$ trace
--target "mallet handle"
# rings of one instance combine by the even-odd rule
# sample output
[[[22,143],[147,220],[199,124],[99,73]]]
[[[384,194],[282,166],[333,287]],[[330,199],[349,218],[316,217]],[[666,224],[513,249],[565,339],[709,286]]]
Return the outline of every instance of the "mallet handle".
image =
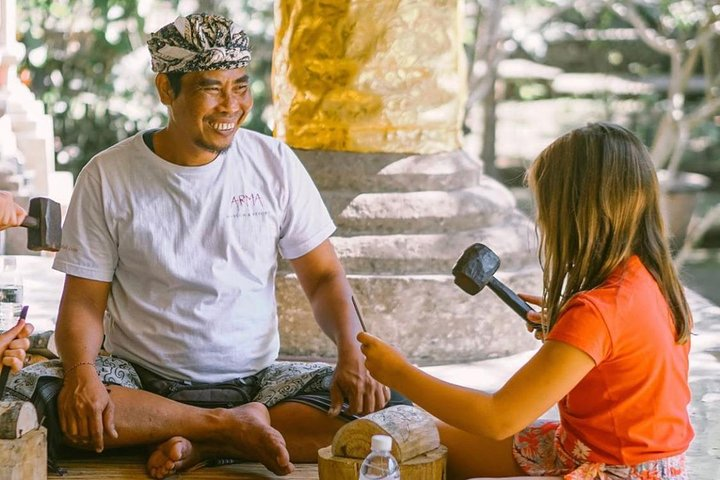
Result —
[[[487,284],[491,290],[522,318],[527,321],[527,314],[533,310],[531,307],[508,287],[498,280],[493,276]],[[539,329],[540,325],[528,322],[535,330]]]
[[[4,397],[5,389],[9,376],[10,372],[10,367],[8,367],[4,365],[2,365],[2,369],[0,373],[0,398]]]
[[[34,218],[35,217],[26,216],[24,220],[22,221],[20,225],[27,228],[37,228],[39,224],[38,219]]]

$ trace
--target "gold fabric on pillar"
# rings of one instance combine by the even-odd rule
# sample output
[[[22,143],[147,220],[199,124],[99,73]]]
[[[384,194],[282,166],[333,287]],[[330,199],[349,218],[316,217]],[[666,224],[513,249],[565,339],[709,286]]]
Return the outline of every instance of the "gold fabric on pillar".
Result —
[[[275,135],[295,148],[360,152],[416,153],[427,154],[460,149],[461,126],[466,95],[466,69],[461,36],[461,0],[277,0],[275,9],[276,33],[273,60],[273,96],[275,111]]]

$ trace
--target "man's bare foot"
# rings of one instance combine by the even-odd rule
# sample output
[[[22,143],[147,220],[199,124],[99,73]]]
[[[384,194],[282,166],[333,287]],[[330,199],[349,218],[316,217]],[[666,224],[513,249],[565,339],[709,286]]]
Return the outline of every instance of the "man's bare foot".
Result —
[[[294,471],[294,465],[290,462],[290,458],[285,441],[281,433],[271,426],[270,416],[266,406],[257,402],[253,402],[241,406],[226,410],[230,420],[224,423],[223,437],[215,456],[237,458],[253,461],[258,461],[271,471],[277,475],[286,475]]]
[[[295,466],[291,463],[284,439],[281,434],[270,425],[270,417],[266,407],[259,403],[251,403],[239,407],[218,410],[222,420],[218,430],[213,427],[213,434],[203,439],[192,440],[181,437],[173,437],[157,447],[148,459],[147,470],[153,478],[163,478],[175,472],[186,470],[203,460],[214,457],[235,458],[251,461],[258,461],[275,474],[284,475],[291,473]]]
[[[185,470],[195,465],[201,461],[200,453],[197,449],[193,449],[192,443],[188,440],[182,437],[174,437],[161,444],[153,451],[148,460],[147,465],[148,472],[151,477],[157,479],[162,479],[176,472]]]

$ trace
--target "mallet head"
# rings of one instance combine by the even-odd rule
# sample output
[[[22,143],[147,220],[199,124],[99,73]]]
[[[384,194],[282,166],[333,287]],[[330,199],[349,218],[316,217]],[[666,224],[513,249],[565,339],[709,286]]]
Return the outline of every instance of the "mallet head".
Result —
[[[60,204],[48,198],[37,197],[30,200],[27,222],[23,222],[23,226],[27,226],[27,249],[34,251],[59,251],[61,244],[61,209]]]
[[[500,265],[500,259],[491,249],[481,243],[476,243],[466,249],[456,263],[452,270],[455,284],[468,294],[474,295],[481,291],[490,281]]]

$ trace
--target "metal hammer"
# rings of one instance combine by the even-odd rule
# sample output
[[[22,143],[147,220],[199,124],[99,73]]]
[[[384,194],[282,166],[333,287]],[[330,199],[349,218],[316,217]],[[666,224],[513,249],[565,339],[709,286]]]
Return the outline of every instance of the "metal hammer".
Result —
[[[540,325],[527,321],[527,313],[534,311],[531,307],[508,287],[493,276],[500,266],[500,258],[489,248],[481,243],[476,243],[466,249],[456,263],[452,270],[455,284],[468,294],[475,295],[487,285],[501,299],[530,325],[536,330],[541,329]]]
[[[59,251],[61,244],[61,209],[60,204],[48,198],[37,197],[30,200],[28,214],[20,225],[28,229],[27,236],[27,249],[34,251],[38,251],[45,250],[54,252]]]

